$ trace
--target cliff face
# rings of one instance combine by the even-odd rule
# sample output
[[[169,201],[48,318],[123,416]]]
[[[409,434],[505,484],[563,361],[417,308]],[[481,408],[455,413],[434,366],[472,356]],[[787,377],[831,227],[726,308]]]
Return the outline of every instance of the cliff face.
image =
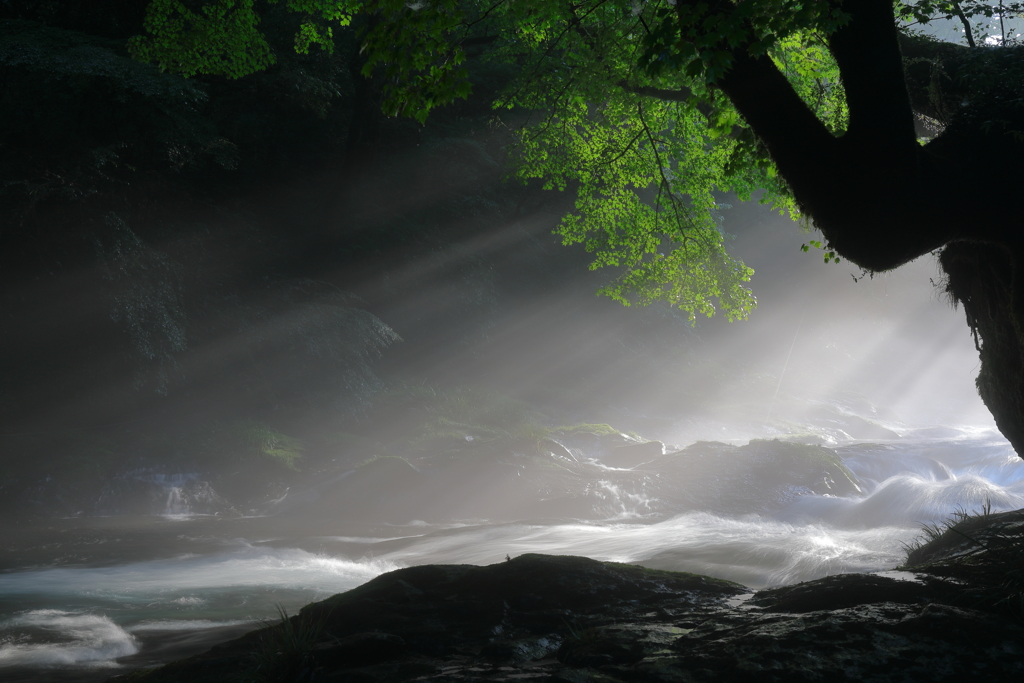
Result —
[[[741,585],[702,576],[564,556],[525,555],[491,566],[433,565],[406,568],[386,574],[356,589],[307,606],[298,615],[187,660],[114,678],[120,681],[328,681],[370,683],[378,681],[508,681],[528,679],[551,681],[680,681],[1018,681],[1024,673],[1024,629],[1012,618],[958,606],[955,585],[921,575],[910,581],[877,575],[843,575],[753,594]]]

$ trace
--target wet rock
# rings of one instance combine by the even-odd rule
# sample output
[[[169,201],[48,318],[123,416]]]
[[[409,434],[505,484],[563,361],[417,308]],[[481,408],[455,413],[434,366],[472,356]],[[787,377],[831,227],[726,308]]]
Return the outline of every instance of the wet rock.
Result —
[[[585,667],[594,668],[607,665],[632,665],[645,657],[645,650],[641,641],[632,629],[600,628],[572,630],[555,655],[558,660],[568,666],[576,668]]]
[[[1024,509],[1007,512],[967,516],[951,526],[947,526],[939,536],[912,550],[908,555],[906,565],[911,566],[924,566],[949,561],[998,542],[999,538],[1018,538],[1024,535]]]
[[[749,601],[750,606],[762,607],[769,612],[781,612],[802,613],[811,611],[832,610],[879,602],[887,602],[905,604],[920,604],[930,601],[942,587],[911,580],[899,580],[876,575],[854,574],[842,574],[808,582],[762,591]]]
[[[683,450],[664,455],[661,441],[642,442],[636,437],[618,433],[563,432],[554,437],[523,439],[500,438],[467,440],[445,436],[460,448],[408,455],[378,457],[353,468],[349,463],[302,491],[294,490],[274,511],[295,518],[347,519],[404,522],[412,520],[445,521],[483,516],[494,522],[542,518],[606,519],[613,517],[672,515],[691,510],[760,514],[775,511],[806,495],[852,496],[860,486],[833,449],[779,441],[755,440],[744,446],[701,441]]]
[[[771,682],[816,681],[962,681],[969,680],[1010,681],[1024,673],[1022,639],[1024,632],[1018,626],[992,619],[988,614],[941,605],[910,606],[891,603],[877,603],[842,609],[798,614],[751,614],[729,628],[700,628],[680,638],[675,647],[678,655],[638,664],[635,673],[641,681],[647,671],[666,670],[669,679],[696,681],[762,681]]]
[[[540,441],[539,450],[543,453],[547,453],[553,456],[573,462],[577,461],[576,456],[564,445],[552,439],[544,439]]]
[[[856,575],[838,576],[762,592],[745,602],[731,599],[748,592],[743,586],[706,577],[571,557],[526,555],[490,566],[435,565],[406,568],[383,575],[358,588],[306,607],[294,619],[323,624],[323,634],[304,661],[314,661],[313,680],[355,683],[482,681],[645,682],[682,683],[839,681],[877,683],[924,681],[1018,683],[1024,675],[1024,627],[1006,616],[946,604],[942,585]],[[258,631],[190,659],[129,675],[148,683],[242,681],[252,677],[253,650],[264,640]]]
[[[649,441],[649,442],[629,444],[616,447],[612,449],[601,458],[600,462],[608,467],[623,468],[632,468],[650,462],[664,454],[665,446],[661,441]]]
[[[338,479],[333,486],[318,493],[318,504],[345,514],[348,519],[383,519],[387,521],[404,521],[405,511],[388,504],[389,500],[401,501],[418,500],[426,478],[424,474],[404,458],[393,456],[373,457],[361,464],[345,476]]]
[[[318,643],[312,652],[312,658],[320,666],[330,669],[345,667],[358,667],[394,659],[402,655],[407,647],[405,641],[400,637],[385,633],[371,632],[350,635],[333,643]]]
[[[825,447],[772,440],[752,440],[747,445],[737,446],[716,442],[698,442],[677,453],[668,454],[652,462],[649,467],[660,475],[660,485],[672,490],[671,495],[678,500],[685,500],[687,508],[736,513],[759,513],[777,509],[807,494],[847,496],[860,492],[860,487],[854,475],[844,466],[834,450]]]
[[[498,640],[488,643],[482,647],[480,654],[484,659],[495,662],[519,663],[529,661],[540,660],[553,655],[558,651],[563,642],[562,638],[555,634],[550,634],[539,638],[530,638],[510,640]]]
[[[897,440],[901,438],[899,434],[877,423],[829,406],[817,406],[807,412],[807,417],[820,426],[844,433],[857,440]]]
[[[589,457],[601,459],[615,449],[640,444],[643,440],[635,436],[626,434],[618,431],[606,424],[598,425],[581,425],[576,428],[565,431],[556,432],[558,441],[570,447],[578,449]]]
[[[917,439],[955,439],[964,435],[963,431],[954,427],[944,426],[934,426],[932,427],[913,429],[911,436]]]
[[[500,665],[506,662],[528,663],[556,652],[570,631],[568,623],[581,630],[632,621],[641,615],[688,613],[723,604],[726,598],[747,590],[736,584],[699,575],[645,569],[637,566],[602,562],[576,557],[526,555],[490,566],[436,565],[412,567],[385,574],[351,591],[305,607],[295,619],[324,624],[324,636],[314,654],[326,676],[344,667],[350,680],[401,680],[392,665],[401,661],[421,662],[441,670],[454,666],[478,676],[501,676]],[[172,664],[146,675],[146,681],[232,681],[245,675],[247,658],[261,643],[258,631],[221,647],[217,651]],[[395,646],[389,661],[361,667],[351,665],[348,644],[375,634],[388,634],[406,643],[403,651],[391,637],[370,641],[385,647]],[[535,665],[543,670],[565,666],[551,657]],[[206,678],[206,660],[217,659],[216,678]],[[232,665],[238,669],[236,679],[224,673]],[[628,651],[629,638],[617,636]],[[611,663],[625,661],[628,657],[616,656]]]

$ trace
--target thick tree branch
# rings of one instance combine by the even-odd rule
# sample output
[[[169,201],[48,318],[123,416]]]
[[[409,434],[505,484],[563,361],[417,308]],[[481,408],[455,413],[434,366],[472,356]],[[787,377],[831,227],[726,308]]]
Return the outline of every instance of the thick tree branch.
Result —
[[[904,77],[902,56],[899,47],[891,0],[845,0],[842,6],[844,11],[851,15],[851,20],[830,37],[830,48],[840,68],[850,112],[850,119],[847,136],[855,139],[858,145],[869,144],[881,149],[903,149],[917,145],[913,117]]]
[[[847,134],[834,138],[804,103],[768,57],[752,57],[744,48],[733,50],[734,65],[718,84],[767,148],[800,205],[840,255],[872,271],[891,269],[945,244],[967,227],[962,208],[940,201],[924,209],[907,198],[925,196],[939,185],[935,158],[925,153],[917,142],[912,111],[905,82],[890,0],[845,0],[843,7],[852,19],[830,39],[830,47],[839,63],[850,109],[850,124]]]
[[[676,89],[667,89],[648,86],[633,86],[624,81],[620,81],[617,85],[628,92],[655,99],[671,102],[686,102],[693,98],[693,93],[689,88],[683,87]],[[693,107],[710,121],[714,113],[714,107],[706,101],[697,101]],[[734,138],[744,130],[743,126],[733,125],[727,136]]]
[[[617,84],[628,92],[665,101],[684,102],[688,101],[693,95],[692,91],[688,88],[670,89],[658,88],[650,86],[634,86],[629,84],[625,81],[621,81]]]
[[[969,95],[969,79],[956,79],[956,74],[972,55],[970,48],[956,44],[943,42],[927,37],[899,33],[898,38],[903,57],[906,82],[914,111],[946,124],[952,119]]]
[[[732,69],[717,83],[763,143],[782,174],[790,183],[799,201],[803,201],[801,196],[819,193],[821,189],[794,180],[819,178],[823,176],[821,169],[833,165],[838,148],[837,142],[824,125],[796,93],[786,78],[767,56],[753,57],[743,51],[735,51]]]

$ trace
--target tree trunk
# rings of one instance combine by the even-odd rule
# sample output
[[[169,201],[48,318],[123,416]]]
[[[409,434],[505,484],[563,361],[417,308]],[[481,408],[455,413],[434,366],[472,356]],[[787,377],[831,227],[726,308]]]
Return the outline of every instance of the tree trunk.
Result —
[[[967,321],[973,331],[981,362],[981,367],[976,382],[979,394],[991,412],[1001,433],[1009,440],[1018,454],[1024,454],[1024,343],[1020,268],[1021,254],[1004,247],[961,241],[945,246],[940,255],[940,264],[947,277],[946,290],[954,302],[963,305]]]
[[[345,151],[344,170],[347,177],[353,179],[373,164],[380,136],[381,112],[380,94],[370,77],[363,75],[362,70],[366,62],[366,56],[358,50],[350,57],[349,70],[354,86],[353,109],[346,141]]]
[[[830,38],[830,48],[840,67],[850,109],[849,130],[839,138],[831,135],[798,96],[768,57],[751,57],[744,48],[733,50],[733,67],[718,83],[765,145],[800,206],[841,256],[872,271],[889,270],[927,253],[941,250],[940,264],[948,276],[947,290],[955,302],[962,302],[983,362],[977,382],[979,393],[1017,453],[1024,457],[1024,324],[1024,232],[1019,210],[1004,192],[1024,185],[1024,167],[1018,161],[1024,148],[1024,49],[975,49],[898,36],[890,0],[844,0],[843,9],[851,15],[850,21]],[[925,146],[916,141],[914,111],[947,125],[944,132]]]

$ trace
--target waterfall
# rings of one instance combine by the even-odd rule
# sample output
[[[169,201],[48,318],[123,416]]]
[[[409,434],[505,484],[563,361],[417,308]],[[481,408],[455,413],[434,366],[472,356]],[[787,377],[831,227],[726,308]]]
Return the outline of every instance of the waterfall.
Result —
[[[173,486],[168,489],[167,497],[164,510],[162,514],[166,516],[186,515],[191,512],[188,502],[183,493],[182,487]]]

